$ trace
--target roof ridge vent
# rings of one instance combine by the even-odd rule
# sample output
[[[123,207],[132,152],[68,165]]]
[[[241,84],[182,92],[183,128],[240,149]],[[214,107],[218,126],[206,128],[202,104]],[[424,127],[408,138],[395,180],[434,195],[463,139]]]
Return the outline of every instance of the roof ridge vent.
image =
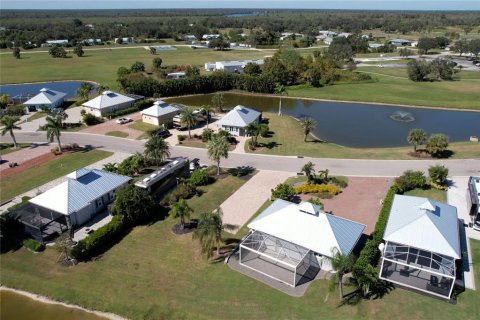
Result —
[[[436,207],[431,201],[427,199],[424,203],[419,206],[419,209],[425,212],[425,213],[429,212],[434,213],[436,211]]]

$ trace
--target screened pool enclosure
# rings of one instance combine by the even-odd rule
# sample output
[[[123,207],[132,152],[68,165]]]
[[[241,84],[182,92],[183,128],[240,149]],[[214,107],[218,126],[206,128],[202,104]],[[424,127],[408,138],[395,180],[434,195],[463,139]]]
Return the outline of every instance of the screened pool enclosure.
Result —
[[[308,281],[313,280],[320,270],[320,265],[314,252],[306,248],[296,244],[259,231],[252,231],[240,245],[240,264],[293,287]]]
[[[382,263],[382,267],[380,277],[386,280],[444,298],[450,298],[454,286],[456,274],[455,273],[455,258],[397,243],[393,242],[387,242],[385,248]]]

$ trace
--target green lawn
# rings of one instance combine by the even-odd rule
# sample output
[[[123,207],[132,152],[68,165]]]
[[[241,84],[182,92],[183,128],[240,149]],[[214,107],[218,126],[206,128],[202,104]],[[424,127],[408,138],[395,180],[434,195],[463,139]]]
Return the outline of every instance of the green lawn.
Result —
[[[199,148],[206,148],[206,143],[200,140],[193,140],[195,139],[190,140],[189,141],[188,136],[185,140],[178,144],[177,145],[181,146]],[[235,145],[229,144],[229,151],[233,151],[236,147]]]
[[[280,117],[272,113],[264,113],[264,116],[270,120],[269,124],[270,130],[274,132],[273,137],[265,138],[259,137],[259,142],[266,145],[270,145],[270,149],[266,147],[258,149],[253,153],[280,155],[297,155],[313,157],[338,158],[365,159],[415,159],[408,154],[413,149],[409,147],[387,148],[353,148],[345,147],[334,144],[318,142],[312,135],[306,140],[310,142],[303,142],[303,131],[298,121],[291,117],[284,116]],[[476,158],[480,157],[480,144],[472,142],[460,142],[456,143],[451,143],[449,148],[454,152],[452,158],[456,159]],[[246,149],[247,152],[251,152]]]
[[[2,255],[2,284],[94,309],[112,312],[133,319],[383,319],[428,320],[475,319],[479,311],[478,301],[480,297],[478,291],[468,290],[460,295],[456,305],[397,288],[381,299],[360,302],[357,306],[339,305],[338,292],[329,292],[327,281],[319,280],[312,283],[304,296],[300,298],[291,297],[230,269],[223,262],[211,263],[201,256],[198,243],[192,240],[190,234],[179,236],[172,234],[171,227],[177,222],[168,219],[149,226],[138,227],[98,259],[69,268],[62,267],[56,263],[58,253],[49,247],[44,253],[34,254],[24,249]],[[208,191],[202,197],[189,200],[197,213],[217,207],[233,188],[231,177],[204,188]],[[473,266],[480,266],[480,242],[472,240]],[[475,277],[478,288],[480,284],[480,268],[475,267]],[[225,192],[225,186],[229,186],[230,191]]]
[[[0,201],[2,202],[11,198],[40,186],[50,181],[65,175],[75,170],[93,163],[112,155],[112,153],[100,150],[91,150],[89,151],[79,151],[66,154],[41,165],[27,169],[18,173],[1,179],[0,184]]]
[[[459,109],[471,109],[480,110],[480,105],[478,102],[480,98],[479,88],[480,72],[462,71],[458,74],[458,79],[454,81],[422,82],[413,82],[407,78],[406,68],[380,68],[372,66],[373,67],[359,67],[357,71],[370,73],[376,81],[371,82],[353,83],[345,83],[337,84],[320,88],[316,88],[306,85],[295,86],[289,88],[289,96],[294,97],[301,97],[323,99],[356,101],[412,105],[434,107],[443,107]]]
[[[128,137],[129,134],[125,132],[121,131],[110,131],[111,132],[107,132],[105,135],[111,136],[124,138]]]
[[[128,127],[133,129],[146,132],[154,130],[156,130],[160,127],[150,124],[144,122],[140,119],[141,120],[137,120],[132,123],[128,125]]]
[[[29,143],[17,143],[18,148],[13,148],[13,142],[12,144],[8,143],[0,143],[0,156],[2,156],[6,154],[20,150],[22,148],[30,147],[32,145]]]
[[[405,195],[429,198],[440,202],[447,203],[447,192],[442,190],[438,190],[433,188],[425,190],[421,189],[415,189],[404,193]]]

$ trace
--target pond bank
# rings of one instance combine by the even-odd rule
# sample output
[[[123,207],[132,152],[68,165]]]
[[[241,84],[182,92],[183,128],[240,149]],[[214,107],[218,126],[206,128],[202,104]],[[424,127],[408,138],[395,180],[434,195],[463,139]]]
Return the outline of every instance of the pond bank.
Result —
[[[65,308],[73,309],[96,316],[91,318],[92,320],[95,319],[125,320],[127,319],[115,314],[100,311],[92,310],[87,309],[77,305],[56,301],[47,297],[39,295],[25,291],[17,289],[9,288],[2,285],[0,288],[0,292],[10,292],[38,302],[51,305],[56,305]],[[80,320],[85,317],[85,315],[78,314]]]

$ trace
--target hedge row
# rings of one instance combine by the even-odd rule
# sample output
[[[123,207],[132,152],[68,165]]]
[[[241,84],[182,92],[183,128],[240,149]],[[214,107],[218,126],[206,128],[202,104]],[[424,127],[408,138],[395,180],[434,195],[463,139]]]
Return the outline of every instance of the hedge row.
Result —
[[[378,247],[383,240],[384,233],[395,194],[397,194],[398,190],[397,186],[394,183],[389,189],[384,199],[382,207],[377,221],[375,225],[374,231],[372,233],[372,238],[367,241],[364,247],[360,253],[358,258],[356,264],[363,264],[367,263],[375,266],[377,265],[380,254]]]
[[[101,252],[107,247],[113,243],[124,230],[125,226],[123,220],[121,216],[113,216],[112,220],[109,223],[98,229],[84,239],[78,242],[76,246],[72,250],[71,255],[78,260],[85,260],[96,255]]]
[[[44,250],[44,245],[32,239],[25,239],[23,242],[23,246],[35,252],[40,252]]]
[[[112,112],[106,114],[106,117],[113,118],[119,117],[125,115],[126,115],[139,111],[141,111],[151,106],[152,106],[152,102],[147,100],[142,100],[134,103],[131,107]]]
[[[340,193],[341,191],[339,188],[333,185],[321,184],[305,184],[298,187],[294,188],[295,193],[298,194],[319,193],[327,193],[331,195],[336,195]]]

